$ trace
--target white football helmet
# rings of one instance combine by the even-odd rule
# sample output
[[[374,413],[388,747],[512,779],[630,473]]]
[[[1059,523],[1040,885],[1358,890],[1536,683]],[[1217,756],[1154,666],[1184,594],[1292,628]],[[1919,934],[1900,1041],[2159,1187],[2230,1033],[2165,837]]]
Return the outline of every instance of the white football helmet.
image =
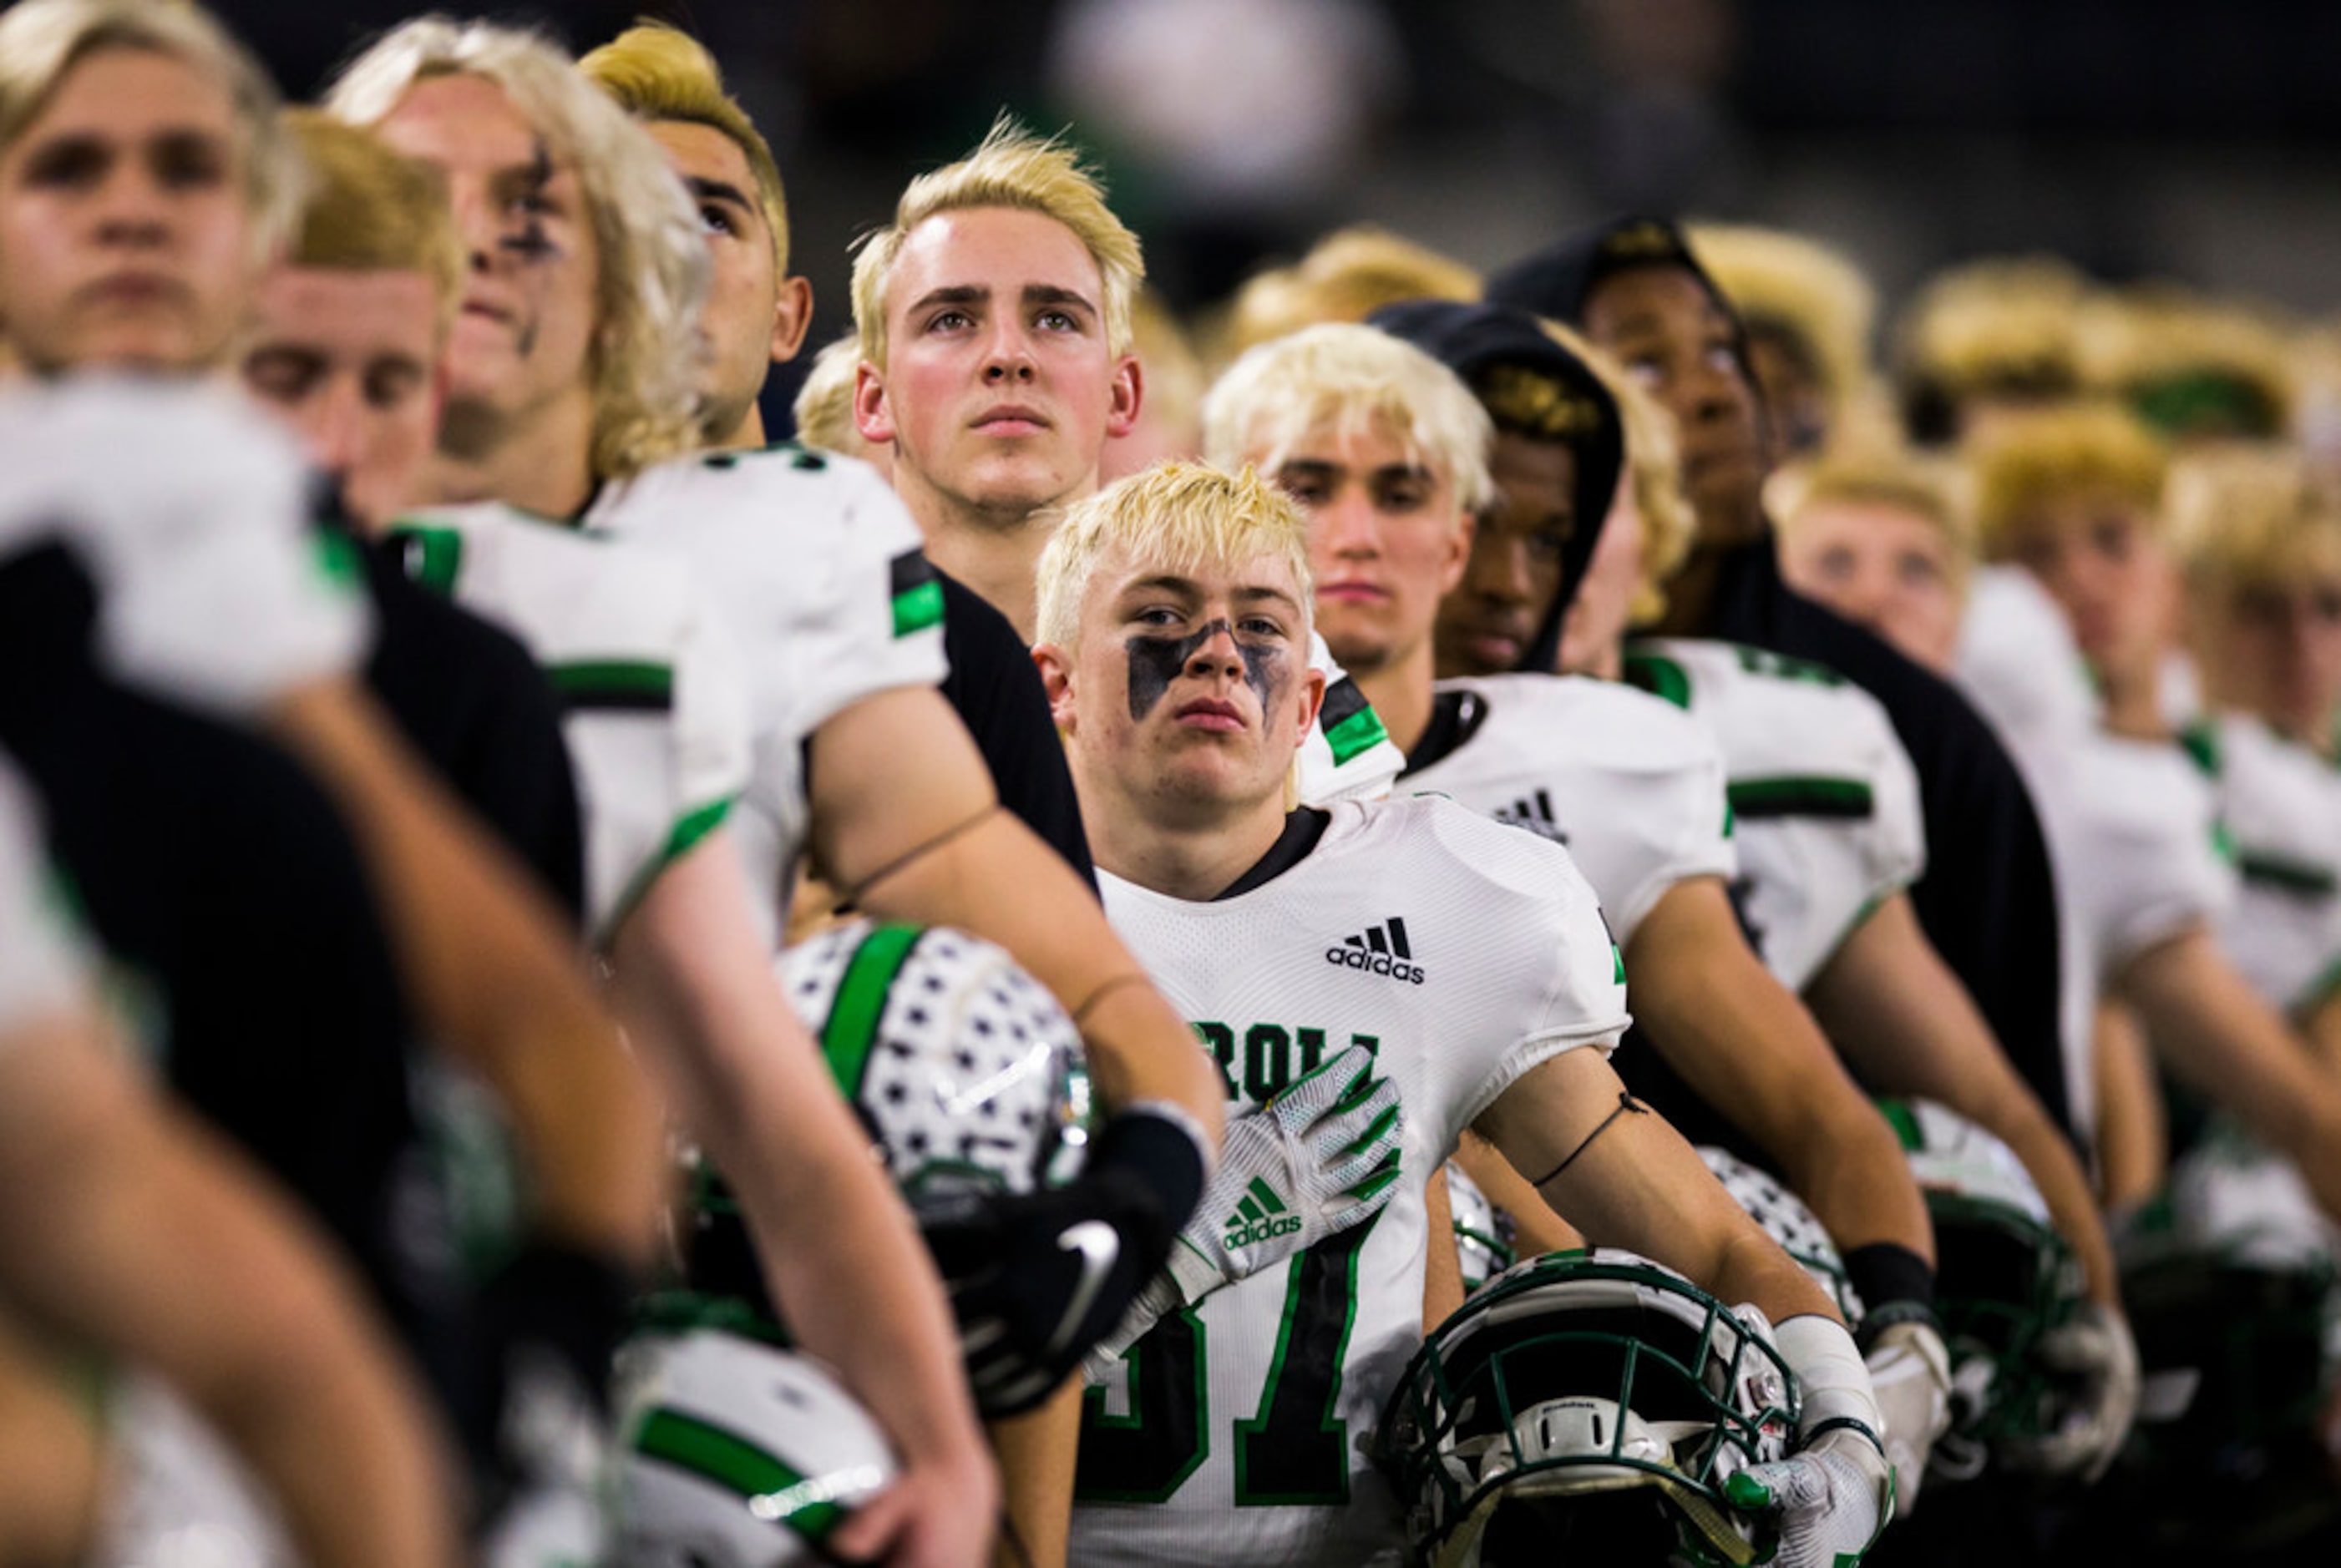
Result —
[[[825,930],[782,956],[779,973],[792,1001],[820,1043],[834,1077],[884,1152],[890,1171],[908,1197],[974,1186],[1021,1193],[1061,1181],[1078,1169],[1090,1115],[1088,1082],[1079,1031],[1051,993],[995,944],[956,930],[861,921]]]
[[[1849,1280],[1841,1255],[1821,1223],[1801,1198],[1769,1173],[1716,1146],[1700,1146],[1697,1151],[1728,1195],[1809,1275],[1837,1305],[1848,1328],[1858,1328],[1865,1305]]]
[[[1724,1486],[1742,1468],[1783,1457],[1797,1426],[1796,1385],[1759,1313],[1732,1311],[1669,1269],[1630,1252],[1603,1249],[1547,1255],[1509,1268],[1435,1330],[1410,1365],[1385,1412],[1375,1446],[1406,1507],[1413,1560],[1440,1568],[1560,1561],[1681,1561],[1708,1565],[1761,1562],[1776,1545],[1768,1522],[1731,1507]]]
[[[1459,1165],[1450,1161],[1447,1166],[1452,1228],[1458,1250],[1464,1292],[1468,1297],[1516,1262],[1509,1223]]]
[[[822,1544],[854,1508],[892,1483],[900,1467],[878,1424],[825,1369],[807,1356],[724,1330],[703,1328],[638,1337],[620,1352],[621,1467],[616,1491],[618,1563],[628,1568],[781,1568],[834,1561]]]

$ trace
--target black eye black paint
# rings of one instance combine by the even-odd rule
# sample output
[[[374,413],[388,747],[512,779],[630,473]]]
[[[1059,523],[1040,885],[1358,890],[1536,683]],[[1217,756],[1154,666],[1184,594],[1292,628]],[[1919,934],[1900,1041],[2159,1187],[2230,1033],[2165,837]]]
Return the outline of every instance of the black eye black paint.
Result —
[[[525,222],[519,232],[501,238],[498,247],[526,265],[547,263],[559,254],[559,249],[543,228],[543,214],[536,207],[555,174],[547,144],[540,138],[534,143],[533,156],[521,194]],[[523,359],[532,356],[537,344],[541,320],[533,313],[519,324],[515,348]]]
[[[1134,635],[1126,640],[1130,711],[1133,719],[1144,719],[1205,645],[1220,631],[1234,637],[1232,624],[1223,619],[1212,620],[1183,639]],[[1236,644],[1247,683],[1254,691],[1264,713],[1271,707],[1285,680],[1286,662],[1281,649],[1252,647],[1239,640]]]

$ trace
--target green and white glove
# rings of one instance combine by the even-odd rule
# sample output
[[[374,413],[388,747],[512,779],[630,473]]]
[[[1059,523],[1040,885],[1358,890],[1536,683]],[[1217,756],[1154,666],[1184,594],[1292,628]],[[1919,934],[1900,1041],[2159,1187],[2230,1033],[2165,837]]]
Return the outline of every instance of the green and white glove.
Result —
[[[1364,1047],[1351,1046],[1290,1086],[1271,1103],[1227,1121],[1219,1164],[1163,1268],[1141,1292],[1117,1328],[1091,1352],[1088,1364],[1094,1369],[1109,1365],[1162,1315],[1367,1221],[1390,1201],[1399,1178],[1402,1118],[1396,1085],[1374,1075],[1375,1058]]]
[[[1878,1434],[1882,1420],[1865,1365],[1843,1325],[1816,1314],[1789,1318],[1778,1326],[1775,1340],[1800,1386],[1799,1449],[1787,1459],[1748,1467],[1726,1483],[1726,1497],[1738,1510],[1777,1513],[1780,1539],[1774,1562],[1780,1568],[1855,1568],[1894,1513],[1895,1479]]]

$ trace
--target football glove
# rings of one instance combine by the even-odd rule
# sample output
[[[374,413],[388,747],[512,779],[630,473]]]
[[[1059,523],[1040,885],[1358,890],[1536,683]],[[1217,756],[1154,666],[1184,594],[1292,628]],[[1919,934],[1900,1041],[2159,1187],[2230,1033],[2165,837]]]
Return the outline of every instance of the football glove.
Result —
[[[1888,1325],[1871,1344],[1865,1360],[1885,1425],[1881,1433],[1886,1454],[1895,1471],[1897,1511],[1905,1517],[1913,1511],[1933,1447],[1951,1424],[1951,1376],[1947,1348],[1938,1330],[1928,1323],[1907,1320]]]
[[[1775,1331],[1776,1345],[1800,1385],[1799,1451],[1785,1459],[1751,1466],[1728,1478],[1726,1498],[1742,1512],[1777,1513],[1779,1542],[1775,1562],[1783,1568],[1854,1568],[1894,1513],[1895,1477],[1878,1434],[1883,1423],[1867,1368],[1847,1329],[1832,1317],[1808,1314],[1788,1318]]]
[[[344,542],[324,543],[310,525],[306,478],[297,447],[264,416],[219,390],[96,375],[10,396],[0,410],[0,557],[53,539],[73,549],[99,588],[98,654],[118,675],[172,698],[238,715],[298,685],[353,669],[370,640],[369,613]]]
[[[915,1211],[951,1301],[970,1382],[980,1414],[989,1420],[1019,1414],[1041,1404],[1125,1313],[1141,1284],[1159,1270],[1201,1180],[1204,1153],[1189,1129],[1162,1116],[1134,1108],[1112,1119],[1100,1136],[1080,1176],[1067,1185],[1024,1193],[961,1192],[919,1202]]]
[[[2074,1476],[2092,1484],[2104,1474],[2123,1444],[2137,1414],[2142,1380],[2137,1349],[2127,1323],[2119,1312],[2092,1300],[2083,1304],[2073,1318],[2042,1336],[2038,1353],[2044,1364],[2071,1379],[2075,1390],[2054,1431],[2040,1438],[2013,1441],[2003,1449],[2005,1460],[2012,1468],[2053,1476]]]
[[[1167,1270],[1151,1279],[1131,1310],[1091,1356],[1092,1366],[1102,1367],[1141,1336],[1161,1315],[1366,1221],[1386,1206],[1397,1187],[1403,1123],[1395,1084],[1373,1076],[1374,1057],[1364,1047],[1351,1046],[1296,1082],[1269,1104],[1227,1121],[1220,1161],[1191,1219],[1171,1248]]]

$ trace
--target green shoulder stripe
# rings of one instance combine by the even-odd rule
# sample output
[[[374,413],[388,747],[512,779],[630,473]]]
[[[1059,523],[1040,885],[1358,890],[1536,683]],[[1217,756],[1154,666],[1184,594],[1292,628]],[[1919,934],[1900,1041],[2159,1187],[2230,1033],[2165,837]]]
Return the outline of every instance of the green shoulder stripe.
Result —
[[[942,591],[933,567],[920,550],[914,549],[895,556],[889,565],[892,635],[898,639],[935,626],[942,620],[944,613]]]
[[[687,812],[675,822],[656,855],[638,870],[619,900],[600,935],[600,946],[606,947],[660,874],[702,841],[724,821],[732,802],[729,797],[707,803]]]
[[[840,983],[822,1037],[822,1049],[836,1082],[850,1101],[858,1097],[891,989],[923,930],[907,923],[877,926],[858,946]]]
[[[547,665],[546,677],[565,710],[609,710],[664,711],[672,710],[673,700],[673,671],[670,665],[649,661],[626,660],[583,660]]]
[[[1327,690],[1319,716],[1319,725],[1332,753],[1336,767],[1341,766],[1388,739],[1386,728],[1354,680],[1346,675]]]
[[[2235,858],[2239,873],[2246,882],[2306,898],[2326,898],[2341,890],[2341,875],[2334,868],[2298,860],[2266,851],[2241,848]]]
[[[412,580],[441,596],[452,596],[461,569],[463,541],[459,531],[421,524],[394,523],[390,535],[399,542],[403,568]]]
[[[1624,657],[1623,671],[1626,681],[1687,710],[1691,706],[1691,683],[1688,671],[1676,660],[1659,654],[1629,650]]]

